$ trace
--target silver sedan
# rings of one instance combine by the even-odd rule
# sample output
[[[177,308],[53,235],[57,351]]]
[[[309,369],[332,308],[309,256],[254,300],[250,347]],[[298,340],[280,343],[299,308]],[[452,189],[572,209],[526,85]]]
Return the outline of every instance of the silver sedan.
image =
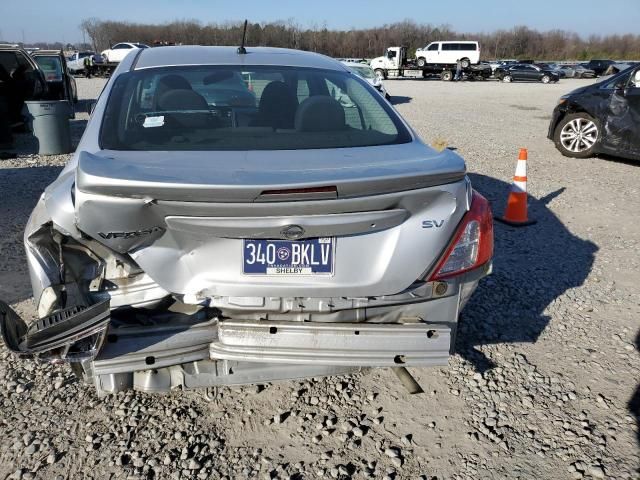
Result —
[[[164,47],[132,50],[119,65],[98,100],[75,155],[54,182],[47,187],[28,222],[24,239],[39,320],[29,323],[0,301],[0,326],[5,343],[15,354],[71,363],[75,373],[93,383],[100,395],[134,387],[147,392],[336,374],[360,368],[445,365],[453,348],[458,316],[481,277],[490,272],[493,248],[492,218],[488,202],[471,188],[463,159],[450,150],[437,151],[425,145],[386,100],[370,84],[337,61],[314,53],[272,48],[248,48],[246,53],[231,47]]]

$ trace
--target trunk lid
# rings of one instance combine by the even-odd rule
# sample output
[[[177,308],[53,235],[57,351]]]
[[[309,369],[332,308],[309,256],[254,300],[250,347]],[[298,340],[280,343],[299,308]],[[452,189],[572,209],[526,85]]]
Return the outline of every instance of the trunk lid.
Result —
[[[93,238],[121,253],[128,252],[159,285],[173,293],[202,296],[365,296],[394,294],[408,287],[438,259],[466,209],[465,165],[462,159],[451,151],[436,152],[417,142],[378,147],[311,150],[228,152],[102,152],[97,155],[80,152],[76,175],[76,212],[78,227]],[[281,232],[292,225],[305,231],[299,238],[333,237],[335,270],[332,276],[248,276],[243,274],[243,239],[283,239]]]
[[[197,202],[254,202],[266,191],[336,186],[338,198],[344,198],[413,189],[453,182],[461,179],[465,172],[464,163],[460,157],[447,150],[424,157],[428,151],[422,144],[414,142],[409,144],[320,150],[199,152],[121,152],[105,151],[98,155],[81,152],[77,172],[77,185],[80,190],[96,194],[165,200]]]

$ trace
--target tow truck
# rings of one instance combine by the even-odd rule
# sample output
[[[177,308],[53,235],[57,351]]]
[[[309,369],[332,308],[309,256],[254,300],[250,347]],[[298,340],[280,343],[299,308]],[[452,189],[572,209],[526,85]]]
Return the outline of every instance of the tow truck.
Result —
[[[383,79],[408,77],[419,78],[425,78],[431,75],[438,75],[443,81],[451,81],[455,77],[456,65],[448,64],[444,64],[426,63],[420,66],[417,60],[407,58],[408,47],[404,46],[387,47],[384,55],[371,60],[370,65],[374,70],[376,75]],[[478,64],[472,64],[462,68],[462,73],[466,78],[474,80],[484,80],[492,76],[492,71],[490,65]]]

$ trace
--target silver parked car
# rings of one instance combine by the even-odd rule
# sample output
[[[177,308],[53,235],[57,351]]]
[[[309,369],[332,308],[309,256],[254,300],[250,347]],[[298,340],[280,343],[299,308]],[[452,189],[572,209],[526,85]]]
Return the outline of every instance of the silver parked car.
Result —
[[[481,278],[490,272],[493,247],[492,218],[488,202],[471,188],[462,158],[450,150],[436,151],[424,144],[377,90],[337,61],[318,54],[283,49],[249,48],[246,55],[229,47],[164,47],[139,50],[122,61],[98,100],[74,157],[45,191],[29,219],[24,239],[39,320],[29,324],[0,301],[0,326],[5,343],[15,354],[71,362],[73,370],[104,394],[130,388],[147,391],[247,383],[335,374],[361,368],[445,365],[454,343],[458,315]]]
[[[577,78],[594,78],[597,76],[595,71],[586,67],[582,65],[576,65],[571,67],[574,69],[574,77]]]
[[[385,88],[383,79],[376,75],[373,69],[367,64],[347,61],[346,61],[341,62],[348,67],[351,71],[365,79],[369,83],[377,90],[388,100],[391,98]]]

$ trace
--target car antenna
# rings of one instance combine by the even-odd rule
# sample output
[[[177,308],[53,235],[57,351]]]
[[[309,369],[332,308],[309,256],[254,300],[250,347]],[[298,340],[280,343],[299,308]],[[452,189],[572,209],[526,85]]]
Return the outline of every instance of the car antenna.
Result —
[[[237,52],[239,54],[246,54],[247,52],[244,45],[245,45],[246,34],[247,26],[248,21],[245,18],[244,24],[242,42],[240,47],[238,47]]]

